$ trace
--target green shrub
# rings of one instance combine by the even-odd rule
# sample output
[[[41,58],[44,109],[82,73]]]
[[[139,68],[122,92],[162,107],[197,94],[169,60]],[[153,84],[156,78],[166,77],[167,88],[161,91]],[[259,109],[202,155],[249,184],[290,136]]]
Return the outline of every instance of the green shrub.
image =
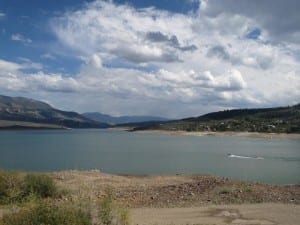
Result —
[[[82,210],[73,206],[64,204],[65,205],[58,205],[52,202],[48,201],[42,201],[37,204],[31,205],[21,209],[14,213],[5,214],[0,222],[1,225],[91,225],[91,217],[89,213]]]
[[[131,224],[128,222],[130,221],[129,214],[129,210],[126,208],[119,208],[118,213],[119,217],[118,219],[118,223],[121,225],[127,225]]]
[[[113,194],[111,190],[106,190],[106,195],[102,201],[100,203],[100,207],[99,216],[101,221],[104,225],[108,225],[112,224],[113,218]]]
[[[253,191],[251,186],[246,184],[242,184],[244,185],[241,185],[240,190],[243,192],[252,192]]]
[[[0,171],[0,204],[5,204],[12,203],[20,199],[22,179],[21,178],[17,173],[10,172],[6,172]]]
[[[57,189],[55,184],[52,178],[46,175],[40,174],[41,175],[33,174],[29,174],[25,176],[24,181],[23,188],[23,192],[24,196],[27,196],[33,194],[41,198],[54,197],[58,194]]]
[[[106,190],[106,195],[102,201],[101,200],[100,206],[99,217],[102,224],[107,225],[115,224],[122,225],[129,225],[129,213],[128,209],[124,208],[121,208],[114,204],[113,192],[110,190]]]
[[[0,171],[0,204],[8,204],[20,202],[35,201],[41,198],[56,197],[60,194],[63,194],[58,192],[57,188],[52,178],[46,175],[29,174],[25,176],[19,173],[9,172]]]
[[[219,194],[229,194],[233,192],[235,190],[231,187],[225,187],[227,186],[220,188],[218,191]]]

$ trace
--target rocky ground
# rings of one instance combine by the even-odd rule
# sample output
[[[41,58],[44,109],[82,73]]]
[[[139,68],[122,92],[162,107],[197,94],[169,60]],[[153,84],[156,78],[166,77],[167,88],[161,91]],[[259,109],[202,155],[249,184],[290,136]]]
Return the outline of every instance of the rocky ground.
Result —
[[[112,191],[114,198],[114,207],[120,209],[125,208],[129,209],[130,224],[135,225],[171,225],[169,224],[178,225],[186,224],[195,225],[269,225],[298,225],[300,220],[300,185],[287,185],[283,186],[239,181],[221,177],[198,175],[133,176],[131,175],[115,175],[102,173],[99,171],[96,170],[92,171],[67,171],[48,173],[54,180],[62,194],[56,201],[62,201],[68,204],[73,204],[90,210],[92,221],[94,225],[99,225],[99,208],[101,200],[107,196],[107,190]],[[3,213],[7,213],[17,209],[19,205],[9,205],[0,207],[0,218]],[[23,176],[26,173],[19,173]]]
[[[78,196],[87,197],[93,201],[100,199],[105,195],[105,190],[109,189],[113,191],[115,199],[119,204],[132,208],[147,207],[185,207],[221,204],[261,203],[279,203],[300,204],[300,185],[288,185],[284,186],[245,182],[231,179],[211,176],[193,175],[148,176],[120,176],[101,173],[98,171],[67,171],[63,172],[51,173],[51,176],[55,179],[59,186],[72,190],[69,198],[78,198]]]
[[[89,200],[95,206],[105,195],[107,189],[112,190],[114,194],[115,201],[122,207],[128,207],[130,210],[130,224],[138,225],[184,225],[188,224],[193,225],[257,225],[298,225],[300,220],[300,185],[290,185],[284,186],[245,182],[220,177],[197,175],[141,176],[121,176],[102,173],[98,171],[66,171],[64,172],[50,173],[60,187],[71,190],[71,195],[67,195],[65,201]],[[94,218],[97,212],[93,210]]]

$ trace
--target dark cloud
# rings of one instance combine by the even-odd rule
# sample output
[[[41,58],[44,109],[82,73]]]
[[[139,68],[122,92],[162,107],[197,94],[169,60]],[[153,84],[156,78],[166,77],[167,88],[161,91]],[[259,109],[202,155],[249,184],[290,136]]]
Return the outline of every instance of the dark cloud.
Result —
[[[230,56],[225,47],[220,45],[216,45],[210,48],[209,49],[207,53],[207,56],[210,57],[217,57],[221,59],[226,61],[230,60]]]
[[[153,42],[168,42],[170,40],[168,36],[163,34],[162,33],[158,31],[159,32],[148,32],[146,35],[146,39]],[[173,43],[175,39],[175,41],[178,45],[178,38],[177,40],[176,36],[172,36],[174,37],[173,39]]]
[[[277,42],[284,41],[289,42],[300,43],[300,12],[300,0],[262,0],[245,0],[241,1],[231,0],[222,1],[216,0],[210,0],[206,2],[206,7],[202,9],[202,13],[210,17],[216,17],[221,14],[227,13],[229,14],[240,15],[248,17],[252,19],[265,30],[269,33],[270,39]]]
[[[166,44],[176,49],[183,51],[193,51],[197,50],[197,47],[195,45],[181,46],[179,42],[177,37],[175,35],[169,36],[164,34],[159,31],[155,32],[150,32],[146,33],[145,38],[147,40],[153,42],[161,42]]]
[[[198,49],[195,45],[188,45],[190,46],[178,47],[179,50],[184,51],[194,51]]]
[[[115,54],[129,62],[135,63],[139,63],[160,62],[164,62],[168,63],[173,62],[181,62],[177,54],[171,51],[166,50],[160,54],[156,54],[155,52],[148,51],[150,52],[146,52],[142,50],[142,46],[141,49],[132,47],[121,46],[111,52]]]

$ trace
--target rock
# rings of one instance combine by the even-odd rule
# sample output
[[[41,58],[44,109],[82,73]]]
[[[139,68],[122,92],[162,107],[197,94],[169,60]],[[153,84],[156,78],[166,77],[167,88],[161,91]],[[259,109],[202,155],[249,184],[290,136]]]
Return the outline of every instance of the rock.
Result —
[[[191,193],[190,191],[189,196],[195,196],[195,195],[192,191]]]

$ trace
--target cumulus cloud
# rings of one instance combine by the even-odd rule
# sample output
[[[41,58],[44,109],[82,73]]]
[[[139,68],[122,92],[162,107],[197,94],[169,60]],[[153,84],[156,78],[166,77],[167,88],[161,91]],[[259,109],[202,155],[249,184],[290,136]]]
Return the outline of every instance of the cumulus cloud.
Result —
[[[174,48],[178,49],[182,51],[192,51],[197,50],[197,47],[194,45],[180,46],[180,44],[177,37],[174,35],[170,36],[170,37],[161,33],[162,32],[156,31],[158,32],[150,32],[146,33],[145,37],[147,41],[153,42],[164,43]]]
[[[208,57],[212,57],[215,56],[221,58],[219,59],[228,60],[230,59],[230,56],[225,47],[221,45],[217,45],[210,47],[208,50],[207,55]]]
[[[3,61],[0,68],[8,72],[1,72],[2,85],[1,88],[14,90],[18,87],[22,91],[26,91],[27,89],[54,92],[68,92],[110,94],[118,96],[126,97],[134,96],[142,98],[150,98],[164,100],[189,102],[200,98],[199,93],[204,91],[213,93],[221,91],[236,92],[246,87],[245,81],[238,70],[230,71],[223,75],[214,75],[207,71],[197,74],[193,71],[187,72],[183,71],[176,73],[162,69],[156,72],[144,72],[133,69],[109,68],[102,67],[101,58],[94,54],[86,63],[75,77],[65,76],[58,74],[47,74],[40,72],[25,75],[21,70],[25,66],[19,64]],[[13,86],[8,86],[4,83],[23,83],[23,85]]]
[[[99,111],[118,114],[156,114],[174,117],[197,115],[205,112],[227,108],[295,104],[300,98],[300,67],[296,52],[300,49],[297,37],[300,29],[296,22],[298,18],[298,10],[291,8],[291,15],[286,10],[292,7],[300,9],[294,0],[282,2],[276,1],[231,1],[221,2],[212,0],[208,1],[201,1],[198,11],[187,14],[172,13],[154,8],[137,9],[127,4],[117,4],[112,1],[98,0],[84,4],[81,8],[67,11],[50,20],[50,27],[62,49],[71,52],[70,56],[83,59],[78,73],[70,75],[44,72],[42,68],[36,68],[39,72],[25,73],[23,68],[31,66],[25,62],[17,63],[0,60],[0,89],[10,91],[24,91],[29,90],[46,96],[53,103],[59,106],[67,107],[70,97],[78,100],[68,104],[74,109]],[[40,57],[51,59],[48,54]],[[277,34],[280,30],[285,31],[285,34]],[[274,23],[269,22],[272,14]]]
[[[122,59],[126,60],[126,61],[134,63],[138,63],[161,62],[178,62],[180,61],[178,57],[175,52],[169,51],[163,51],[161,48],[153,46],[145,45],[142,46],[133,44],[131,46],[121,45],[119,46],[115,49],[110,52],[115,54]]]
[[[290,42],[299,44],[300,40],[300,25],[298,21],[300,21],[300,17],[299,13],[300,3],[298,0],[290,0],[286,1],[276,0],[271,1],[249,0],[240,1],[230,0],[220,2],[216,0],[203,0],[201,2],[200,13],[206,15],[211,18],[225,17],[230,17],[234,14],[234,17],[241,16],[239,17],[247,18],[253,22],[250,23],[258,25],[262,28],[268,37],[271,41],[280,42]]]
[[[187,33],[185,33],[188,29],[186,28],[191,22],[190,18],[183,15],[169,13],[151,8],[141,9],[137,10],[130,6],[126,5],[117,5],[109,1],[95,1],[89,4],[86,4],[84,8],[73,12],[66,13],[56,18],[51,21],[51,26],[55,34],[62,44],[68,47],[76,50],[82,54],[89,55],[95,52],[104,52],[112,57],[123,59],[135,63],[161,62],[179,62],[178,51],[191,51],[196,49],[196,46],[192,44],[192,41]],[[154,38],[156,30],[158,32]],[[165,40],[160,39],[162,36]],[[161,33],[161,37],[157,36]],[[168,29],[173,26],[173,29]]]
[[[263,44],[259,44],[255,42],[247,42],[246,41],[239,43],[243,44],[236,49],[229,46],[228,47],[221,45],[215,45],[208,47],[207,51],[206,56],[210,58],[215,57],[221,60],[229,62],[234,66],[241,65],[258,68],[263,70],[267,70],[275,65],[278,59],[278,55],[282,55],[284,58],[284,54],[280,48],[273,46]]]
[[[34,63],[30,61],[23,63],[16,63],[3,60],[0,60],[0,86],[1,90],[12,91],[27,92],[31,91],[35,92],[48,91],[55,91],[64,92],[75,91],[77,86],[77,82],[72,78],[63,76],[60,74],[45,74],[44,72],[40,71],[33,73],[24,72],[24,70],[31,69],[39,70],[43,68],[38,64]]]
[[[6,72],[17,71],[17,70],[22,68],[22,66],[16,63],[3,60],[0,59],[0,70],[4,72]]]
[[[28,38],[26,38],[20,34],[12,34],[11,36],[11,40],[16,41],[22,42],[28,44],[32,43],[32,40]]]

